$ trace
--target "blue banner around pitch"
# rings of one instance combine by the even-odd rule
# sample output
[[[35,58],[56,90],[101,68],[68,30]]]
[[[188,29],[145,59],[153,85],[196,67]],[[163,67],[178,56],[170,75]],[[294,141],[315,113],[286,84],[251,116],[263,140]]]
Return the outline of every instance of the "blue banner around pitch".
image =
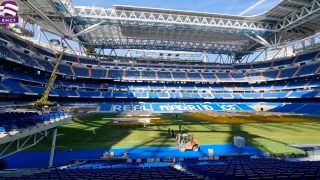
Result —
[[[147,111],[163,113],[189,112],[200,111],[254,111],[251,107],[246,104],[242,104],[238,103],[239,104],[231,103],[103,103],[100,107],[100,111],[115,112],[138,111]]]

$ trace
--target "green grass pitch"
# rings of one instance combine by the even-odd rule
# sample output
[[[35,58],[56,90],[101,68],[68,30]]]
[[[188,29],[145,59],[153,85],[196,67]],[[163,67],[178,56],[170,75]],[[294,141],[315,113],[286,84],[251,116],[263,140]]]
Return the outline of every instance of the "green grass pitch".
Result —
[[[174,114],[166,114],[160,115],[161,119],[152,121],[148,128],[143,128],[141,124],[135,123],[124,123],[120,129],[110,120],[101,120],[104,118],[117,117],[117,114],[96,114],[74,119],[73,121],[58,128],[58,132],[56,148],[61,150],[80,149],[111,148],[153,146],[175,146],[174,139],[167,136],[167,132],[168,128],[173,128],[177,133],[180,123],[183,130],[184,131],[193,133],[194,137],[202,144],[221,144],[232,143],[233,136],[242,136],[246,138],[246,142],[264,151],[271,153],[293,153],[300,154],[304,152],[295,148],[289,147],[290,144],[313,144],[320,143],[320,119],[317,117],[293,116],[272,116],[266,117],[258,115],[226,117],[220,116],[215,117],[204,114],[185,113],[187,114],[179,114],[177,118]],[[49,150],[51,141],[50,136],[30,150]],[[92,134],[94,129],[95,135]]]

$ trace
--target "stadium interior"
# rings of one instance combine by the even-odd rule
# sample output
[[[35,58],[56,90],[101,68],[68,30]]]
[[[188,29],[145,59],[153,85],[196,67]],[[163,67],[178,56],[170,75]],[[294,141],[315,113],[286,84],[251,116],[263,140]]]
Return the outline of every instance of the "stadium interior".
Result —
[[[73,5],[72,0],[17,0],[1,3],[2,17],[19,16],[19,23],[7,26],[1,25],[0,36],[0,179],[171,179],[222,179],[226,180],[251,179],[320,179],[320,0],[281,0],[265,12],[257,15],[237,15],[118,5],[109,8]],[[254,9],[255,4],[247,9]]]

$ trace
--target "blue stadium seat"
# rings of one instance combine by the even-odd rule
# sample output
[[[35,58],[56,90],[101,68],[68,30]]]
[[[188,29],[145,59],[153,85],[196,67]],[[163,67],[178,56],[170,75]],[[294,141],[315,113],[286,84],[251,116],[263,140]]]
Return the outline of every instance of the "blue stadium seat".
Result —
[[[259,99],[260,97],[260,93],[241,93],[242,96],[246,99]]]
[[[231,77],[229,73],[216,73],[216,76],[221,80],[219,81],[229,82],[227,81],[232,81]]]
[[[267,71],[263,72],[263,77],[267,80],[274,80],[276,78],[279,71],[280,70],[269,70],[271,71]]]
[[[64,61],[68,61],[76,63],[78,63],[78,58],[74,56],[66,54],[64,54],[62,58]]]
[[[109,70],[108,72],[108,76],[106,77],[113,79],[122,79],[123,73],[123,71],[121,70]]]
[[[81,64],[85,64],[98,65],[99,61],[98,61],[94,59],[80,57],[79,60]]]
[[[285,98],[288,93],[289,92],[266,92],[263,94],[264,98],[278,98],[276,99],[281,98]]]
[[[296,63],[299,62],[306,61],[314,59],[318,52],[319,51],[315,51],[315,52],[308,53],[301,55],[299,55],[296,61]]]
[[[186,73],[184,72],[173,72],[172,74],[175,80],[186,80],[187,76],[186,78]]]
[[[101,97],[100,94],[101,96],[101,92],[95,91],[84,91],[80,90],[82,91],[78,91],[79,95],[82,97],[88,98],[93,97]]]
[[[163,71],[159,71],[158,73],[157,71],[159,79],[172,79],[171,73],[169,72]]]
[[[142,91],[144,92],[133,92],[134,96],[134,97],[139,98],[148,98],[148,92],[146,91]]]
[[[51,72],[53,70],[53,66],[50,62],[46,60],[42,60],[36,59],[37,60],[39,65],[45,70]]]
[[[114,91],[113,93],[113,97],[116,98],[128,98],[128,93],[126,92],[118,91]]]
[[[71,67],[69,65],[63,64],[59,64],[58,71],[63,74],[71,76],[74,76],[73,72],[71,71]]]
[[[99,79],[103,79],[106,78],[106,70],[105,69],[93,68],[91,70],[92,72],[91,77]]]
[[[126,78],[135,79],[140,79],[140,71],[128,70],[126,71],[125,72],[125,76]]]
[[[10,89],[11,92],[14,93],[25,94],[23,93],[29,92],[21,83],[21,82],[11,79],[6,79],[8,80],[3,81],[3,84]]]
[[[201,73],[192,72],[188,72],[187,75],[189,79],[196,80],[201,80],[202,78],[200,74]]]
[[[287,68],[280,71],[279,79],[280,78],[291,78],[297,70],[298,68],[299,67],[294,67],[292,68]]]
[[[256,63],[253,63],[252,66],[253,69],[266,68],[270,68],[272,63],[273,62],[260,62]]]
[[[275,112],[292,113],[298,113],[315,114],[320,114],[320,112],[319,108],[318,108],[320,104],[318,103],[293,103],[291,104],[287,104],[280,106],[276,107],[273,109],[272,109],[268,111]]]
[[[293,63],[294,58],[284,58],[286,59],[282,59],[274,61],[273,65],[274,67],[278,66],[289,65]]]
[[[149,71],[145,70],[147,71],[142,71],[142,78],[145,79],[151,79],[155,80],[157,78],[156,73],[155,71]]]
[[[320,62],[316,62],[318,63],[313,63],[302,66],[300,70],[299,71],[296,76],[299,77],[299,76],[303,76],[316,74],[319,72],[315,72],[319,69],[320,65]]]
[[[84,67],[80,67],[74,66],[73,68],[76,75],[77,76],[85,77],[89,77],[89,73],[88,68]]]

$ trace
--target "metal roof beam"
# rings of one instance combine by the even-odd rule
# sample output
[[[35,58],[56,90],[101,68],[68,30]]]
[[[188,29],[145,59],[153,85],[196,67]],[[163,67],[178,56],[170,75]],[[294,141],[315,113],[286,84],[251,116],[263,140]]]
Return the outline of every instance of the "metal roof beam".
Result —
[[[265,19],[274,21],[281,22],[283,19],[279,17],[271,16],[266,16]]]
[[[269,43],[264,39],[260,36],[256,35],[258,36],[254,37],[250,35],[247,34],[246,36],[255,41],[256,42],[257,42],[266,47],[271,47],[271,44]]]
[[[283,5],[279,6],[280,9],[292,12],[295,11],[301,11],[301,9],[296,7],[290,6],[284,6]]]
[[[312,0],[314,1],[310,2],[310,6],[303,6],[299,12],[294,12],[283,18],[283,21],[278,23],[277,26],[277,30],[279,31],[281,30],[293,28],[305,22],[306,22],[312,18],[320,15],[319,10],[320,12],[320,0]]]
[[[106,21],[102,21],[98,23],[88,27],[87,28],[72,36],[69,38],[72,38],[80,36],[86,34],[95,30],[102,24]]]
[[[310,2],[303,0],[288,0],[288,2],[300,5],[306,6],[310,6]]]
[[[205,43],[207,44],[190,42],[181,43],[177,43],[173,41],[168,41],[146,40],[139,40],[133,39],[137,43],[132,43],[128,44],[125,40],[121,41],[119,39],[115,39],[114,41],[106,43],[107,42],[100,44],[95,44],[96,47],[101,47],[113,49],[142,49],[163,50],[183,51],[200,52],[204,52],[202,51],[218,53],[219,52],[229,53],[242,52],[244,51],[242,47],[243,46],[237,45],[224,44],[212,43]]]
[[[99,8],[95,7],[79,6],[75,6],[74,8],[77,16],[81,17],[83,19],[88,19],[100,21],[103,20],[113,23],[123,22],[124,23],[132,22],[139,24],[155,24],[155,23],[167,25],[175,25],[188,26],[192,25],[193,27],[200,28],[208,27],[213,28],[223,28],[235,31],[235,30],[242,31],[274,31],[271,23],[269,23],[247,19],[230,17],[227,16],[223,17],[216,16],[216,17],[199,16],[184,14],[175,14],[156,12],[157,13],[150,12],[146,12],[130,10],[122,10]]]
[[[51,26],[61,35],[59,36],[66,37],[67,37],[67,33],[66,35],[55,23],[51,21],[51,19],[46,16],[43,12],[28,0],[23,0],[25,1],[21,1],[23,2],[30,8],[34,11],[41,17]]]

